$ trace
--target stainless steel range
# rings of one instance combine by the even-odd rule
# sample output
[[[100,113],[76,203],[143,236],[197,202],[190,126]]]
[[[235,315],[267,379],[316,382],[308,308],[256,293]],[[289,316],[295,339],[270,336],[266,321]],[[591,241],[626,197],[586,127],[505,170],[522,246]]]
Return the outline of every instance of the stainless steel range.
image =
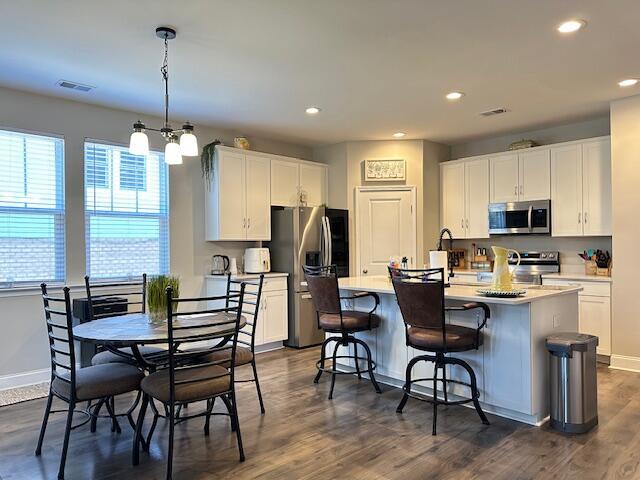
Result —
[[[514,283],[534,285],[542,285],[542,274],[555,273],[560,272],[559,251],[527,252],[520,252],[521,261],[520,265],[516,268],[513,279]],[[492,272],[478,272],[477,278],[478,282],[489,283],[492,281]],[[518,259],[511,253],[508,260],[510,265],[515,265]]]

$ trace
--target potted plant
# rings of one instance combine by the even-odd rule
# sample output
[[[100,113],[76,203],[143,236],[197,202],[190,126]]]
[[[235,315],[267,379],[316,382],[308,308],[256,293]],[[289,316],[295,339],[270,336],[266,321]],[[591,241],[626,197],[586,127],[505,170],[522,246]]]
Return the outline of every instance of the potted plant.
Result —
[[[206,180],[207,188],[210,188],[212,178],[214,174],[215,148],[216,146],[221,144],[220,140],[216,140],[204,146],[202,150],[201,158],[201,162],[202,176]]]
[[[172,286],[174,297],[179,297],[179,286],[180,282],[178,277],[167,275],[159,275],[149,279],[147,286],[147,300],[149,316],[151,321],[167,320],[167,305],[166,290],[168,286]],[[174,305],[174,313],[177,309],[177,305]]]

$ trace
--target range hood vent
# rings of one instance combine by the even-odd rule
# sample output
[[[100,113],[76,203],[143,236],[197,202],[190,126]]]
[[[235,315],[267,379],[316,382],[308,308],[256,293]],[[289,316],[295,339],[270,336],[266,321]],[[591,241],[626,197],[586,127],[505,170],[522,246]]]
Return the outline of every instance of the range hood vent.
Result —
[[[61,87],[64,88],[80,91],[85,92],[87,92],[95,88],[95,87],[65,80],[59,80],[56,84]]]
[[[506,113],[509,111],[504,107],[500,107],[498,108],[497,108],[481,112],[480,113],[481,116],[485,116],[485,117],[497,115]]]

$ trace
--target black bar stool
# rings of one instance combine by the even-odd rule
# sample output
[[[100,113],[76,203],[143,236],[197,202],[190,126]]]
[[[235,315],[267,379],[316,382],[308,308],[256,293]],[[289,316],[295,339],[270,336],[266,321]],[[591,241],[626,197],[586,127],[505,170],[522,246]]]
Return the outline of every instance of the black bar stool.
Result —
[[[489,425],[489,421],[482,410],[478,399],[480,395],[475,374],[470,365],[461,359],[444,355],[449,353],[462,352],[477,349],[483,344],[482,330],[490,316],[489,307],[483,303],[468,303],[458,307],[445,307],[444,268],[417,270],[389,269],[397,299],[405,325],[406,345],[418,350],[434,353],[414,357],[407,365],[403,397],[396,411],[401,414],[409,397],[433,403],[433,427],[432,434],[436,436],[437,409],[438,405],[456,405],[472,402],[483,424]],[[446,323],[445,311],[464,311],[482,308],[484,316],[477,329]],[[447,386],[450,382],[467,386],[471,389],[471,398],[452,401],[448,401]],[[412,368],[420,361],[434,362],[434,377],[416,379],[412,379]],[[433,381],[433,398],[426,398],[411,393],[411,384],[417,381]],[[457,365],[466,370],[470,379],[469,383],[446,378],[446,365]],[[438,382],[442,382],[444,393],[444,400],[438,399]],[[442,378],[438,378],[438,369],[442,369]]]
[[[341,335],[329,337],[323,342],[321,349],[321,357],[316,365],[318,372],[313,382],[317,384],[324,371],[332,374],[329,399],[332,399],[336,375],[341,374],[351,374],[352,372],[337,370],[337,359],[350,359],[354,361],[358,378],[361,378],[360,361],[365,361],[367,365],[367,373],[377,393],[382,393],[373,372],[376,366],[372,359],[370,348],[364,341],[354,336],[355,332],[369,331],[379,326],[381,318],[374,313],[379,303],[379,296],[374,293],[359,293],[349,297],[340,297],[335,265],[321,267],[313,266],[303,266],[307,284],[315,306],[317,314],[318,327],[328,333],[336,333]],[[369,312],[351,311],[343,311],[341,305],[341,299],[354,299],[372,297],[375,303],[373,308]],[[325,367],[327,345],[332,341],[336,342],[332,357],[332,368]],[[337,355],[338,349],[341,345],[346,347],[350,344],[354,344],[354,355]],[[358,345],[362,346],[366,353],[366,358],[358,357]]]

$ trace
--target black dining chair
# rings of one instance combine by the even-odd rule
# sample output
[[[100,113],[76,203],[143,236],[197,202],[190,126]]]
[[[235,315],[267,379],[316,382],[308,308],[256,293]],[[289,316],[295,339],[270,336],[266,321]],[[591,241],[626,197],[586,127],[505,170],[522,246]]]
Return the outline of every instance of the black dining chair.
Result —
[[[405,325],[405,342],[408,347],[430,353],[413,357],[407,364],[405,382],[403,388],[404,394],[396,411],[401,414],[409,397],[428,402],[433,404],[432,434],[436,436],[437,409],[439,405],[457,405],[472,402],[483,424],[490,424],[479,403],[480,394],[475,373],[470,365],[461,359],[455,357],[455,353],[476,350],[483,344],[482,330],[490,316],[490,309],[486,304],[477,302],[467,303],[460,306],[445,306],[444,268],[424,269],[395,269],[389,268],[397,300]],[[447,322],[445,312],[458,311],[467,311],[481,309],[483,315],[476,329]],[[413,366],[422,361],[434,363],[434,377],[414,379],[412,375]],[[450,383],[467,386],[471,392],[470,398],[465,398],[458,400],[449,400],[447,390]],[[433,391],[431,398],[413,394],[411,390],[412,383],[418,381],[432,381]],[[469,382],[447,379],[446,372],[447,365],[463,367],[469,377]],[[438,381],[443,385],[443,400],[438,397]],[[442,370],[442,378],[438,378],[438,370]]]
[[[69,287],[63,287],[63,297],[52,296],[48,293],[46,283],[41,286],[49,345],[51,368],[51,378],[48,397],[35,454],[40,455],[50,413],[63,412],[51,410],[53,398],[58,398],[68,404],[67,417],[62,449],[58,478],[63,479],[64,475],[70,432],[79,426],[84,425],[87,421],[72,427],[74,413],[83,413],[89,416],[88,421],[98,413],[91,410],[74,412],[79,402],[98,400],[104,402],[115,426],[117,422],[110,403],[106,399],[138,390],[144,374],[138,369],[131,365],[119,363],[92,366],[78,369],[76,365],[75,348],[73,334],[73,319],[69,291]]]
[[[247,280],[243,281],[233,280],[231,274],[228,273],[226,294],[227,293],[226,307],[237,304],[237,299],[231,295],[239,293],[238,287],[244,283],[246,286],[244,293],[243,306],[243,313],[247,318],[247,323],[246,327],[239,331],[238,346],[236,350],[236,367],[250,364],[253,372],[253,377],[248,379],[239,380],[235,378],[235,383],[255,382],[256,389],[261,411],[264,415],[265,410],[257,372],[255,349],[255,338],[257,325],[260,320],[260,314],[262,291],[264,280],[264,274],[261,273],[257,281]],[[223,360],[230,361],[230,350],[220,350],[216,352],[208,355],[204,359],[205,362]]]
[[[173,288],[167,287],[168,349],[168,361],[165,368],[161,368],[145,377],[141,383],[143,398],[139,414],[133,448],[133,464],[138,465],[143,422],[150,401],[156,399],[164,405],[169,426],[169,443],[167,455],[167,480],[172,478],[175,425],[199,417],[205,417],[204,434],[208,436],[211,415],[225,415],[230,417],[232,429],[236,434],[241,462],[245,459],[240,431],[235,390],[235,374],[238,337],[241,323],[245,285],[241,283],[238,292],[229,295],[199,298],[173,298]],[[207,404],[203,412],[176,416],[178,406],[203,401]],[[193,310],[177,312],[178,307],[187,304],[213,304],[222,300],[227,306],[219,308],[199,308],[195,306]],[[225,351],[229,351],[229,356],[224,355],[219,360],[195,363],[193,358],[200,358],[205,355]],[[217,397],[226,405],[227,413],[214,413],[213,409]],[[210,347],[207,343],[222,337],[221,346]],[[150,441],[158,416],[154,415],[153,423],[150,429],[147,445]],[[188,319],[190,315],[201,315],[196,324]],[[210,321],[202,321],[208,315],[212,316]],[[193,344],[194,348],[189,348],[189,344]],[[201,348],[194,347],[204,344]]]
[[[85,285],[90,321],[133,313],[146,313],[147,279],[147,275],[143,273],[140,279],[132,282],[91,282],[90,277],[85,275]],[[97,365],[111,363],[128,363],[134,365],[138,364],[130,347],[126,347],[115,350],[104,350],[94,355],[91,361],[92,365]],[[141,345],[137,347],[141,357],[157,355],[167,351],[161,347]]]

